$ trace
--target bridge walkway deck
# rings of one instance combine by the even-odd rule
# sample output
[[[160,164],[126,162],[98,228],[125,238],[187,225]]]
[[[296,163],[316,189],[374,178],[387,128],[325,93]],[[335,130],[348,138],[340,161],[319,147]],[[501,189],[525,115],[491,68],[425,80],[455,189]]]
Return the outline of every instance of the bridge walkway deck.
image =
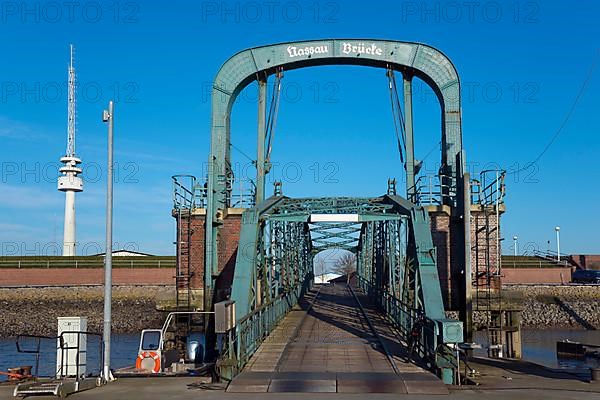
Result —
[[[229,385],[227,392],[328,392],[349,393],[448,394],[447,388],[436,376],[411,363],[405,363],[406,350],[382,315],[371,305],[366,296],[356,290],[356,298],[345,284],[319,285],[307,293],[298,306],[294,308],[263,343],[242,372]],[[363,305],[364,314],[360,308],[357,300]]]

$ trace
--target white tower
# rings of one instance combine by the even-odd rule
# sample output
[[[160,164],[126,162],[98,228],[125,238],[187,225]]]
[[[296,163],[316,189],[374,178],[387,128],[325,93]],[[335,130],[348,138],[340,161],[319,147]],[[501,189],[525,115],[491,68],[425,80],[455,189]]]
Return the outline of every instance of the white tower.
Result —
[[[63,250],[62,256],[75,256],[76,252],[75,205],[75,192],[79,192],[83,191],[83,183],[81,177],[77,175],[82,173],[82,169],[77,166],[83,161],[75,156],[76,118],[76,91],[75,70],[73,64],[73,45],[70,45],[70,62],[68,70],[68,125],[67,146],[66,155],[59,160],[65,165],[58,170],[61,174],[58,179],[58,190],[66,193],[65,204],[64,227]]]

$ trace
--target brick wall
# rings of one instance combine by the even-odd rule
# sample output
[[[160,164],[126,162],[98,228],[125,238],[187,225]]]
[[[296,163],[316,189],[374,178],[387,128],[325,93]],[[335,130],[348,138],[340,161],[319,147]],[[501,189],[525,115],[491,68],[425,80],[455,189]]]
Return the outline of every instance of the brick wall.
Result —
[[[182,272],[185,274],[189,257],[191,278],[190,285],[191,289],[201,289],[204,287],[205,247],[205,223],[206,215],[204,209],[200,209],[188,214],[181,215],[181,228],[183,236],[182,241],[186,241],[188,225],[191,219],[191,228],[189,246],[189,251],[185,252],[181,258]],[[227,271],[223,274],[226,280],[233,274],[239,239],[241,224],[241,209],[230,209],[223,219],[223,224],[217,238],[219,244],[218,263],[218,272]]]
[[[446,307],[450,309],[457,309],[459,302],[459,297],[463,280],[463,260],[457,257],[463,253],[462,233],[462,220],[454,219],[448,206],[433,206],[428,208],[430,218],[433,243],[436,249],[438,271],[442,293]],[[474,205],[471,209],[471,260],[474,277],[479,267],[479,272],[483,272],[486,268],[489,249],[489,257],[490,269],[492,273],[496,272],[498,267],[498,259],[497,254],[501,254],[501,242],[499,241],[497,250],[496,237],[502,229],[496,229],[496,214],[495,209],[488,209],[486,214],[485,209]],[[478,283],[482,286],[487,285],[487,281],[483,279]],[[489,234],[486,230],[486,222],[489,227]],[[505,211],[501,208],[500,215]],[[489,241],[485,239],[489,235]]]
[[[452,290],[452,276],[450,255],[449,251],[450,247],[450,217],[448,213],[443,211],[430,211],[429,213],[431,224],[431,229],[433,244],[436,249],[437,260],[437,265],[443,298],[446,305],[450,304]]]
[[[502,268],[502,284],[560,284],[569,283],[571,280],[571,267],[559,267],[555,268]]]
[[[104,284],[104,268],[83,268],[79,269],[73,268],[2,268],[0,271],[0,286],[70,286]],[[174,285],[175,268],[115,268],[112,273],[114,285]]]
[[[498,257],[501,253],[501,241],[496,239],[501,238],[501,227],[497,228],[497,218],[495,208],[490,207],[486,210],[481,206],[474,206],[471,210],[471,247],[472,245],[471,259],[473,274],[486,272],[488,259],[489,256],[489,268],[492,275],[498,272],[499,261]],[[486,278],[483,278],[478,281],[478,286],[484,286],[488,284]],[[489,234],[489,241],[487,238]]]
[[[180,264],[182,269],[181,273],[185,275],[188,271],[191,276],[190,285],[191,289],[198,289],[203,288],[204,270],[205,242],[205,214],[201,212],[183,215],[181,221],[181,227],[178,227],[178,232],[181,230],[182,241],[188,241],[188,232],[189,234],[189,245],[186,251],[182,252]],[[188,262],[189,260],[190,270],[187,271]]]
[[[600,270],[600,255],[571,255],[570,257],[574,264],[580,268],[585,269],[596,270]]]

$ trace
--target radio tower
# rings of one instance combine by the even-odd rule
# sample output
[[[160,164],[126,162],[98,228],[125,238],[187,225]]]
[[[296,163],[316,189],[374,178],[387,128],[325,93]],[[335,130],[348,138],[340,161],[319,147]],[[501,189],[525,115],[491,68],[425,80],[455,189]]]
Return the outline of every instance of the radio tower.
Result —
[[[66,193],[64,223],[63,256],[75,256],[76,252],[75,205],[75,193],[83,191],[83,183],[81,177],[77,175],[82,173],[82,169],[77,166],[83,162],[75,154],[76,122],[76,82],[75,69],[73,65],[73,57],[74,47],[70,44],[70,62],[68,70],[68,127],[66,155],[59,160],[65,165],[58,170],[61,174],[58,179],[58,190]]]

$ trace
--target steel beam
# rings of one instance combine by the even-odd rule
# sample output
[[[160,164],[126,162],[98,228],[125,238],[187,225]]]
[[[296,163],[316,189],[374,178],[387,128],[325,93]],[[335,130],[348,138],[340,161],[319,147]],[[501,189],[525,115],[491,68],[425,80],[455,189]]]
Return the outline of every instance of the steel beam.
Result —
[[[404,103],[405,112],[404,119],[405,124],[406,168],[406,182],[407,198],[412,200],[416,190],[415,185],[415,170],[414,147],[413,118],[412,95],[412,76],[408,73],[403,73]]]
[[[257,171],[256,178],[256,204],[260,204],[265,199],[265,148],[266,126],[267,100],[266,102],[267,92],[267,79],[262,77],[258,78],[258,107],[257,130],[257,152],[256,167]]]
[[[471,258],[471,219],[470,209],[471,211],[470,177],[470,173],[464,173],[462,185],[462,204],[463,208],[462,212],[463,218],[463,241],[464,247],[463,251],[464,275],[464,306],[462,318],[464,333],[464,340],[469,343],[473,343],[473,317],[472,284],[473,279]]]

